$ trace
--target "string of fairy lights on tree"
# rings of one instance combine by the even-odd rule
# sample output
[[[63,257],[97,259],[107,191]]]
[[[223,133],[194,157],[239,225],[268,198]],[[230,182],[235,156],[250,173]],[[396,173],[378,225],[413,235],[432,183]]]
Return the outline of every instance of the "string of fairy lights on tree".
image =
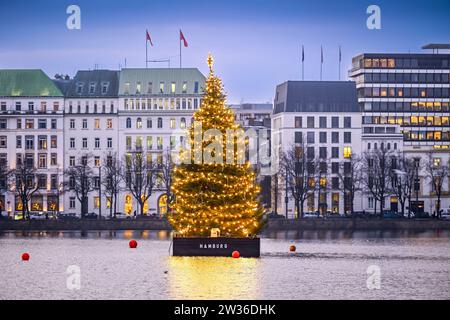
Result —
[[[194,132],[194,124],[188,129],[188,147],[180,150],[180,164],[174,168],[172,190],[175,196],[173,210],[168,217],[171,224],[177,232],[184,236],[209,236],[212,228],[219,228],[222,236],[231,237],[244,237],[256,235],[262,226],[262,217],[263,211],[258,199],[261,188],[256,184],[256,175],[249,161],[242,161],[245,157],[245,148],[239,147],[239,139],[235,131],[241,128],[236,122],[233,111],[226,106],[226,100],[221,79],[214,74],[213,67],[213,59],[210,54],[207,60],[210,71],[206,83],[205,92],[200,109],[196,111],[193,117],[196,125],[201,124],[203,134],[212,128],[220,131],[222,141],[217,141],[217,136],[203,138],[200,143],[195,143]],[[210,163],[206,162],[197,163],[194,158],[196,154],[202,154],[210,151],[215,158],[223,159],[223,161]],[[223,147],[211,149],[211,144],[220,142]]]

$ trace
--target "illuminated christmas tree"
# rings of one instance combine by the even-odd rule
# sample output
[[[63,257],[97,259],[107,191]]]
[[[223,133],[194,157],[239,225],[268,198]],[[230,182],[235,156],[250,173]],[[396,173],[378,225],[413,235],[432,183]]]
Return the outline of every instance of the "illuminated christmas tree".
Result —
[[[187,146],[180,151],[180,164],[174,168],[172,190],[175,196],[173,211],[168,217],[173,228],[183,236],[209,236],[213,228],[218,228],[222,237],[246,237],[256,235],[262,226],[262,217],[263,211],[258,199],[260,188],[256,182],[256,174],[250,163],[245,160],[246,145],[243,131],[235,121],[233,111],[226,106],[226,99],[220,77],[214,76],[212,55],[208,55],[208,63],[210,72],[206,82],[205,94],[200,108],[194,115],[194,122],[189,129]]]

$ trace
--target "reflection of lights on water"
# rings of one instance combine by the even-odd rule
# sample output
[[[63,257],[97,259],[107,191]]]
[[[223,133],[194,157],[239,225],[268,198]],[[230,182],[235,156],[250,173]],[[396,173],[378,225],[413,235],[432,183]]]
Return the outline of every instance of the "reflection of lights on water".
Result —
[[[127,230],[123,232],[123,234],[124,238],[129,239],[133,237],[133,231],[129,230]]]
[[[260,273],[260,259],[237,259],[213,257],[169,257],[168,263],[169,269],[170,294],[172,299],[238,299],[243,296],[249,299],[259,299],[261,293],[258,277]]]
[[[141,234],[141,238],[146,239],[149,237],[149,231],[142,231]]]
[[[168,232],[164,230],[162,230],[158,232],[157,235],[158,239],[164,240],[168,238]]]

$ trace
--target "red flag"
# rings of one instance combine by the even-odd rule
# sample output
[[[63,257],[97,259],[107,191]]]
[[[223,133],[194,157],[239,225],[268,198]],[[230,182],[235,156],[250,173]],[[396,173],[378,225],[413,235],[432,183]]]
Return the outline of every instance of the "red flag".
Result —
[[[151,45],[152,47],[153,45],[153,44],[149,33],[147,29],[146,32],[146,41],[149,41]]]
[[[183,41],[184,47],[188,47],[188,43],[181,30],[180,31],[180,41]]]

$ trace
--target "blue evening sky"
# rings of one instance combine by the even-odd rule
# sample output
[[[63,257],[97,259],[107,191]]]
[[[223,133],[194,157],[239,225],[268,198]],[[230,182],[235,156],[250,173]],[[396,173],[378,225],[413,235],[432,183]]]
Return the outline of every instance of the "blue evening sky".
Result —
[[[215,57],[217,72],[222,78],[231,103],[272,101],[276,85],[287,80],[295,80],[300,78],[301,43],[305,45],[305,80],[318,80],[320,67],[320,45],[324,48],[323,80],[338,80],[338,45],[342,46],[342,78],[345,79],[353,56],[365,52],[420,52],[422,45],[432,42],[450,43],[450,0],[407,1],[385,0],[370,1],[362,0],[193,0],[108,0],[38,0],[32,1],[16,0],[12,1],[0,0],[0,68],[41,68],[51,76],[58,72],[73,76],[78,69],[93,69],[95,64],[102,68],[117,69],[127,59],[127,67],[145,67],[145,28],[149,29],[155,46],[149,48],[149,58],[156,59],[171,58],[173,66],[178,66],[178,29],[182,29],[190,46],[183,49],[183,67],[197,67],[206,74],[205,57],[210,50]],[[366,9],[371,3],[381,6],[382,30],[367,30],[366,25]],[[66,9],[72,3],[81,7],[82,30],[67,30],[66,25]],[[164,67],[168,64],[153,64],[152,66]]]

